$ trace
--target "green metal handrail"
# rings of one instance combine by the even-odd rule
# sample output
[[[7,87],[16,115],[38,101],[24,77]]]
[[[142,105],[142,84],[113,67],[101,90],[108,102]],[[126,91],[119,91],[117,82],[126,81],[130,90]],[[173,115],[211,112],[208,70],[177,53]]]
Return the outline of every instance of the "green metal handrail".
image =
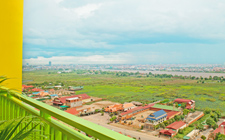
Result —
[[[126,136],[110,130],[106,128],[93,123],[76,116],[73,115],[58,109],[36,100],[14,91],[9,94],[7,93],[8,89],[6,88],[0,88],[1,89],[5,91],[1,93],[0,94],[0,102],[2,106],[6,105],[6,103],[2,103],[1,99],[5,98],[5,99],[9,100],[18,105],[25,110],[33,115],[38,116],[42,119],[48,124],[50,125],[43,129],[48,132],[45,132],[50,134],[52,133],[50,128],[52,127],[62,133],[55,133],[55,138],[59,137],[59,140],[63,139],[73,139],[75,140],[80,139],[84,140],[85,139],[90,139],[90,138],[79,132],[68,126],[64,124],[62,124],[65,123],[71,126],[84,132],[89,135],[93,136],[95,138],[102,140],[129,140],[133,139]],[[62,123],[60,122],[58,121],[62,121]],[[51,118],[54,117],[55,119]]]

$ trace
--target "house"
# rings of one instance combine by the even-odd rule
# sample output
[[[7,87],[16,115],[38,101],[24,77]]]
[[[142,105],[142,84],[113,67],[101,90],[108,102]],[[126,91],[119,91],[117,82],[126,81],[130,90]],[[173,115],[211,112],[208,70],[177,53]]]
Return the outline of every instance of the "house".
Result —
[[[43,89],[38,88],[34,88],[30,90],[33,92],[37,92],[44,91]]]
[[[38,95],[42,97],[49,96],[49,93],[45,92],[41,91],[43,92],[39,92]]]
[[[185,103],[186,105],[186,107],[184,108],[189,109],[194,109],[195,107],[195,101],[194,100],[184,99],[183,99],[178,98],[174,100],[174,103],[176,103],[180,104]]]
[[[215,129],[213,133],[214,133],[215,136],[217,133],[220,133],[224,135],[225,135],[225,122],[224,122],[222,123],[221,123],[217,129]]]
[[[83,86],[79,86],[75,87],[74,86],[70,86],[68,87],[70,91],[75,91],[84,89],[83,88]]]
[[[166,129],[161,130],[159,133],[161,135],[163,135],[172,137],[176,135],[180,129],[182,129],[186,127],[187,126],[185,122],[181,121],[177,121],[167,126]]]
[[[172,137],[176,135],[176,132],[172,130],[169,129],[169,130],[162,129],[159,133],[161,135]]]
[[[130,102],[132,103],[136,106],[142,106],[143,104],[139,102],[134,101]]]
[[[34,87],[31,85],[22,85],[22,90],[32,88]]]
[[[127,111],[132,109],[136,107],[133,103],[125,103],[127,104],[123,104],[123,111]]]
[[[66,103],[66,99],[77,97],[81,96],[82,98],[82,104],[85,100],[86,101],[91,99],[90,96],[89,96],[86,94],[78,94],[80,95],[66,96],[60,98],[56,98],[53,100],[53,104],[56,105],[64,105]]]
[[[118,120],[123,120],[132,118],[133,116],[142,112],[147,111],[153,106],[155,105],[153,104],[149,104],[149,105],[142,107],[143,106],[137,107],[132,109],[127,111],[128,112],[123,112],[118,116]]]
[[[204,113],[199,111],[195,111],[194,113],[189,114],[185,120],[185,122],[189,125],[193,123],[198,120],[204,116]]]
[[[165,121],[166,121],[167,117],[167,113],[163,110],[161,110],[156,112],[155,112],[149,115],[146,119],[147,122],[152,124],[155,125],[156,125]]]
[[[113,112],[122,111],[123,109],[123,105],[121,104],[116,104],[114,105],[108,106],[105,108],[105,112]]]
[[[60,89],[58,90],[49,90],[49,94],[54,94],[63,95],[67,95],[74,94],[74,92],[73,91],[69,91],[64,89]]]
[[[82,98],[80,95],[79,97],[67,98],[66,101],[66,106],[69,106],[70,108],[77,107],[81,107],[82,105]]]

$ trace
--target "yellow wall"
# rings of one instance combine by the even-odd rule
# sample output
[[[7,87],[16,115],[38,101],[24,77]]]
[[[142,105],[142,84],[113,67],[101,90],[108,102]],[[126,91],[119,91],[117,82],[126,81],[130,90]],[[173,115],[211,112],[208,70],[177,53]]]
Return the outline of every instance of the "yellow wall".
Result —
[[[11,79],[3,83],[3,85],[9,88],[14,89],[21,90],[22,80],[22,44],[23,34],[22,30],[23,24],[23,0],[1,0],[0,3],[0,76],[4,75]]]

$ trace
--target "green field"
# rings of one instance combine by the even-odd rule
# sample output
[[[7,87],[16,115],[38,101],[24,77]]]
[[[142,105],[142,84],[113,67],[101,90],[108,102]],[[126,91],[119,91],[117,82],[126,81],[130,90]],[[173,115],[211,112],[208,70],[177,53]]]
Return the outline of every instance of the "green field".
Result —
[[[108,99],[109,100],[122,103],[127,102],[134,101],[139,101],[145,103],[149,103],[157,100],[168,99],[172,100],[176,98],[185,98],[192,99],[196,101],[196,107],[199,109],[203,109],[208,107],[214,109],[219,109],[225,112],[225,82],[220,83],[216,81],[208,80],[203,83],[197,83],[197,80],[185,79],[163,78],[156,78],[152,76],[147,77],[135,76],[130,76],[118,77],[115,73],[114,75],[110,74],[85,75],[77,74],[76,72],[70,73],[57,74],[56,71],[38,70],[40,71],[35,71],[23,72],[23,81],[28,81],[22,84],[27,84],[49,82],[54,83],[52,84],[63,83],[64,87],[71,86],[84,86],[84,89],[75,93],[79,94],[82,93],[86,93],[89,95]]]

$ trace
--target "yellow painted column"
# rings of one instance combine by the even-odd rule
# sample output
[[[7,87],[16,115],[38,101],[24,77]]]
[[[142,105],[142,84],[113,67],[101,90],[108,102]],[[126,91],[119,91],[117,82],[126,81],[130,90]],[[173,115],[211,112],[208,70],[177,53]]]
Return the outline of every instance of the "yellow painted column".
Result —
[[[13,89],[21,90],[22,82],[22,55],[23,33],[23,0],[1,0],[0,3],[0,76],[6,76],[10,79],[3,83],[2,84],[7,87]]]

